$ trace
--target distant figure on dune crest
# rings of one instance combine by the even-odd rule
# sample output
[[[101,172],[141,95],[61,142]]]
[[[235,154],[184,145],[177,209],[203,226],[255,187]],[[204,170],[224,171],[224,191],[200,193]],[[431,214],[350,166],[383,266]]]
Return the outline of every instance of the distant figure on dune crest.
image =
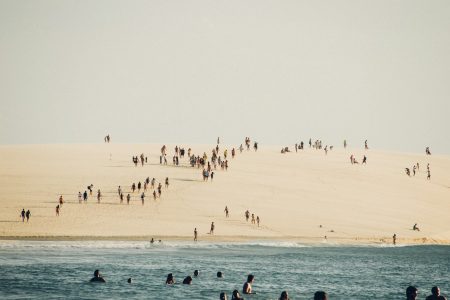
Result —
[[[105,136],[104,139],[105,143],[109,143],[110,141],[110,135],[109,134]]]
[[[418,228],[417,223],[415,223],[413,227],[413,231],[420,231],[419,226]]]
[[[408,288],[406,290],[406,300],[416,300],[418,296],[418,289],[414,286],[408,286]]]
[[[195,228],[194,231],[194,241],[197,241],[198,235],[197,228]]]
[[[20,215],[21,217],[23,222],[24,222],[26,213],[24,209],[23,209]]]
[[[392,238],[393,238],[393,245],[396,245],[396,241],[397,237],[395,233]]]
[[[101,275],[99,271],[100,270],[95,270],[94,273],[94,277],[89,281],[92,282],[97,282],[104,283],[106,282],[104,278]]]
[[[141,195],[142,206],[143,204],[144,206],[144,202],[145,196],[144,191]]]
[[[252,212],[251,216],[252,218],[251,219],[251,223],[254,224],[256,223],[255,216]]]
[[[99,189],[97,193],[97,198],[99,204],[102,196],[100,189]]]
[[[328,296],[326,292],[322,291],[319,291],[315,292],[314,296],[314,300],[328,300]]]
[[[426,300],[447,300],[446,297],[440,295],[440,290],[438,286],[435,286],[431,288],[432,295],[427,296]]]
[[[210,234],[213,235],[214,233],[215,226],[213,221],[211,224],[210,230]]]
[[[87,188],[89,191],[90,195],[92,195],[93,191],[93,189],[94,185],[92,184],[87,187]]]
[[[366,139],[365,142],[365,150],[368,150],[369,149],[368,145],[368,141]]]
[[[408,175],[406,176],[410,176],[410,169],[409,168],[405,168],[405,173]]]
[[[258,149],[258,142],[254,142],[254,147],[255,153]]]

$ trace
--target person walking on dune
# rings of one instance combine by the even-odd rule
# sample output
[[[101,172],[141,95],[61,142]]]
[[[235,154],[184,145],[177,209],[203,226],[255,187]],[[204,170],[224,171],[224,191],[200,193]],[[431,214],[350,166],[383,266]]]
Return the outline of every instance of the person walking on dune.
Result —
[[[211,223],[210,234],[213,235],[214,233],[214,231],[215,227],[214,222]]]
[[[195,228],[194,231],[194,240],[196,243],[198,235],[197,228]]]

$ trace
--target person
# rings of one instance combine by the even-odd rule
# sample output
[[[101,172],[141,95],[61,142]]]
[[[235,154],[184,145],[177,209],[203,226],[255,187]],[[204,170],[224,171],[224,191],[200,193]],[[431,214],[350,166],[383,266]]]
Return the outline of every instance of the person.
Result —
[[[192,277],[191,276],[187,276],[183,281],[183,284],[188,284],[189,286],[192,282]]]
[[[23,209],[21,213],[21,215],[23,222],[24,222],[26,214],[25,210]]]
[[[250,216],[250,212],[247,210],[246,209],[245,216],[247,223],[248,221]]]
[[[169,179],[170,178],[166,177],[165,182],[165,188],[167,189],[169,186]]]
[[[406,290],[406,300],[416,300],[418,295],[418,289],[414,286],[408,286]]]
[[[426,300],[447,300],[446,297],[440,295],[440,290],[438,286],[435,286],[431,288],[432,295],[427,296]]]
[[[345,139],[344,141],[344,149],[345,149],[347,145],[347,141]]]
[[[315,292],[314,296],[314,300],[328,300],[328,296],[326,292],[322,291],[319,291]]]
[[[152,237],[150,241],[151,244],[155,243],[154,242],[154,238]]]
[[[194,270],[194,275],[196,278],[199,274],[199,271],[198,270]]]
[[[254,224],[256,223],[255,216],[253,212],[251,215],[252,219],[251,217],[251,223]]]
[[[279,299],[280,300],[289,300],[288,293],[287,291],[283,291],[280,296]]]
[[[229,216],[229,211],[227,206],[226,206],[224,211],[226,215],[226,218],[230,217]]]
[[[86,189],[83,194],[83,199],[86,204],[87,202],[88,195]]]
[[[60,195],[59,200],[60,207],[62,207],[62,206],[64,202],[62,195]]]
[[[238,291],[239,290],[234,290],[232,294],[232,300],[243,300],[245,299],[241,297]]]
[[[219,278],[223,278],[223,273],[220,271],[218,271],[216,275],[218,279]]]
[[[257,216],[256,221],[259,228],[260,225],[260,220],[259,216]]]
[[[214,172],[211,172],[210,177],[211,175],[211,182],[213,182],[214,174]]]
[[[94,273],[94,277],[89,281],[92,282],[99,282],[104,283],[106,282],[104,278],[101,275],[99,271],[100,270],[95,270]]]
[[[132,283],[132,278],[130,278],[132,277],[128,278],[127,282],[130,284]]]
[[[197,241],[198,234],[197,229],[196,227],[194,230],[194,241]]]
[[[366,164],[367,162],[367,157],[364,155],[363,159],[362,164]]]
[[[252,286],[251,285],[254,281],[254,275],[250,274],[249,274],[246,281],[243,286],[243,294],[253,294],[252,290]]]
[[[213,235],[214,233],[214,231],[215,227],[214,222],[211,223],[210,234]]]
[[[131,197],[129,193],[127,195],[127,204],[129,205]]]
[[[31,214],[30,210],[27,210],[25,215],[26,215],[27,222],[28,222],[31,215]]]
[[[145,196],[144,191],[141,195],[142,206],[143,204],[144,206],[144,202]]]
[[[220,294],[220,298],[218,299],[223,300],[227,300],[228,298],[226,293],[225,292],[221,292]]]
[[[169,273],[166,280],[166,284],[170,285],[175,283],[175,280],[172,273]]]
[[[56,208],[56,216],[59,216],[60,209],[60,205],[57,205]]]
[[[369,148],[368,147],[368,143],[366,139],[365,142],[365,149],[368,150]]]
[[[430,170],[428,167],[427,174],[427,180],[430,180],[431,178]]]
[[[98,189],[97,196],[98,203],[100,203],[100,202],[102,195],[100,189]]]
[[[417,223],[415,223],[413,227],[413,231],[420,231],[420,230],[417,225]]]
[[[78,199],[80,204],[82,203],[82,195],[80,191],[79,191],[78,195]]]
[[[393,245],[396,245],[396,239],[397,237],[395,233],[393,236]]]

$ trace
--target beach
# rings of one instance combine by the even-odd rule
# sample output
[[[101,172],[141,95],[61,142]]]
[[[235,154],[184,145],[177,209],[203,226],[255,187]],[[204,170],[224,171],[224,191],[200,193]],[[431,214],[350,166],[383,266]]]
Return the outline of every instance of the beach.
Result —
[[[270,241],[290,241],[316,244],[321,243],[356,244],[390,244],[395,232],[398,244],[450,244],[450,222],[447,215],[450,210],[450,156],[392,152],[373,149],[335,147],[325,155],[324,151],[307,147],[303,150],[280,154],[281,146],[260,146],[256,152],[251,148],[239,154],[238,145],[220,145],[220,155],[227,148],[229,167],[227,171],[217,168],[213,181],[202,181],[202,168],[190,167],[188,157],[181,158],[179,167],[171,163],[175,145],[167,145],[168,165],[158,163],[162,144],[103,144],[0,145],[0,239],[58,240],[147,240],[151,239],[191,241],[196,227],[201,241],[213,242],[265,240]],[[138,192],[130,193],[131,183],[143,182],[148,176],[163,184],[161,197],[154,200],[151,191],[147,190],[143,206]],[[193,154],[211,156],[211,151],[216,145],[187,145],[177,145],[192,150]],[[83,193],[90,184],[94,184],[93,193],[85,203],[79,203],[78,192]],[[260,227],[245,220],[244,213],[247,209],[261,218]],[[133,164],[131,157],[143,153],[149,160],[142,166]],[[120,203],[118,187],[131,196],[130,204]],[[414,176],[405,175],[405,167],[411,168],[417,162],[421,166]],[[363,156],[367,155],[367,164],[352,165],[349,160],[352,153],[360,163]],[[29,222],[22,222],[20,214],[23,208],[32,212]],[[59,216],[54,215],[60,194],[64,200]],[[102,194],[101,202],[97,204],[96,193],[99,188]],[[431,179],[427,180],[426,165],[430,163]],[[209,234],[211,221],[215,224],[214,235]],[[230,217],[226,219],[224,211],[226,205],[230,211]],[[170,182],[169,188],[163,187],[166,176]],[[233,146],[237,153],[234,159],[230,154]],[[413,231],[412,226],[417,223],[421,231]]]

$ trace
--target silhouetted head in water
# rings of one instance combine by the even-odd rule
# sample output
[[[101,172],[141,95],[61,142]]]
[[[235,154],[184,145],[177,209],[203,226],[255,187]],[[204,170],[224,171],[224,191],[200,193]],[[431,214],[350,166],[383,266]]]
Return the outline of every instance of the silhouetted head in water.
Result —
[[[280,296],[279,299],[280,300],[289,300],[288,294],[287,291],[283,291]]]
[[[183,281],[183,284],[191,284],[192,282],[192,277],[191,276],[187,276]]]
[[[440,296],[440,291],[439,287],[435,286],[433,287],[432,287],[431,291],[433,296],[437,297]]]
[[[106,282],[102,276],[101,275],[99,271],[100,270],[95,270],[94,273],[94,277],[89,281],[94,282]]]
[[[418,289],[414,286],[408,286],[408,288],[406,290],[406,296],[407,300],[413,300],[417,299],[418,293]]]
[[[314,300],[328,300],[327,293],[323,291],[317,291],[314,295]]]
[[[199,274],[199,271],[197,270],[194,271],[194,275],[196,278]]]
[[[232,294],[232,300],[239,300],[243,299],[243,297],[242,299],[238,291],[239,290],[234,290]]]
[[[131,284],[132,282],[132,278],[130,278],[132,277],[128,278],[127,282]]]
[[[174,284],[175,281],[174,280],[173,274],[171,273],[170,273],[167,275],[166,284]]]
[[[217,278],[223,278],[223,275],[221,271],[217,272]]]
[[[228,298],[226,293],[225,292],[221,292],[223,293],[220,293],[220,300],[227,300]]]

